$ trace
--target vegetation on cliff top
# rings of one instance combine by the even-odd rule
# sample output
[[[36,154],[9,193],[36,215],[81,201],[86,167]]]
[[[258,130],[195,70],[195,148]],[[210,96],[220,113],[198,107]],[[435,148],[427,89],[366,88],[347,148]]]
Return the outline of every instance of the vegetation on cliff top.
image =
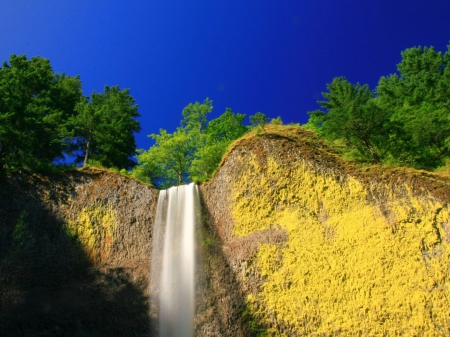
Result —
[[[402,61],[396,66],[399,73],[381,77],[375,90],[371,91],[368,85],[350,84],[345,77],[337,77],[327,87],[328,92],[322,93],[325,100],[318,102],[323,109],[310,112],[310,119],[306,127],[316,131],[319,135],[337,146],[341,146],[342,151],[345,155],[364,161],[382,162],[397,166],[406,166],[425,169],[434,169],[447,163],[450,155],[450,127],[449,120],[450,98],[448,94],[450,90],[450,46],[446,53],[437,52],[433,47],[427,48],[418,47],[407,49],[402,52]]]
[[[128,89],[105,86],[104,93],[93,93],[88,97],[82,97],[80,78],[54,73],[48,60],[38,57],[29,60],[24,56],[12,55],[8,65],[5,61],[0,69],[0,172],[19,170],[45,171],[57,161],[88,164],[90,160],[102,166],[128,170],[128,175],[162,188],[193,181],[198,182],[204,181],[213,175],[229,145],[252,128],[258,133],[264,131],[269,119],[259,112],[249,118],[252,126],[243,125],[246,114],[235,113],[229,108],[218,118],[208,121],[208,115],[212,110],[212,101],[207,99],[202,103],[192,103],[183,108],[180,126],[172,134],[162,129],[159,134],[148,135],[156,141],[148,150],[136,150],[134,133],[140,131],[138,107]],[[328,92],[323,93],[324,101],[317,101],[323,110],[309,111],[310,119],[304,127],[313,131],[344,158],[361,162],[433,170],[445,167],[450,161],[449,93],[450,87],[450,49],[443,54],[432,48],[415,47],[402,51],[402,59],[397,68],[399,73],[381,77],[377,88],[373,91],[366,85],[352,84],[344,77],[336,77],[327,87]],[[281,117],[269,122],[276,125],[282,124]]]
[[[133,163],[131,159],[136,149],[134,133],[141,129],[135,118],[140,116],[133,98],[129,95],[129,89],[121,90],[117,86],[111,87],[105,86],[105,93],[92,93],[89,99],[82,96],[80,78],[56,73],[52,70],[49,60],[39,57],[34,57],[29,60],[24,56],[11,55],[9,64],[5,61],[0,69],[0,173],[25,169],[34,172],[47,171],[56,161],[70,159],[81,162],[89,157],[108,167],[130,168]]]

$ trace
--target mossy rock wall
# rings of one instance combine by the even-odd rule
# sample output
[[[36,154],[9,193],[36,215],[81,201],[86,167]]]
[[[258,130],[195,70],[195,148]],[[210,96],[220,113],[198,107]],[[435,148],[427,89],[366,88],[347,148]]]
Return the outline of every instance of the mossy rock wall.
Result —
[[[201,187],[210,227],[214,229],[217,240],[214,249],[218,251],[211,263],[210,299],[217,304],[209,309],[229,325],[225,335],[262,336],[363,336],[447,336],[450,332],[449,280],[450,272],[450,221],[448,203],[448,179],[440,175],[404,169],[356,169],[344,163],[318,143],[300,140],[305,132],[291,135],[266,134],[241,140],[228,155],[213,180]],[[231,282],[230,292],[220,286],[221,282]]]
[[[449,179],[445,175],[405,169],[383,169],[379,167],[356,169],[333,154],[310,133],[295,127],[279,127],[279,130],[267,130],[257,135],[247,135],[232,147],[212,180],[200,186],[203,230],[197,237],[201,243],[198,250],[197,293],[197,314],[194,322],[195,336],[447,336],[450,332],[449,290],[448,286],[450,258]],[[46,178],[18,174],[0,182],[0,334],[15,336],[131,336],[154,335],[156,323],[154,312],[149,312],[149,280],[151,243],[158,191],[118,174],[97,170],[84,170]]]
[[[47,177],[16,174],[0,182],[0,335],[21,336],[138,336],[151,334],[148,299],[151,243],[158,191],[123,176],[99,170],[83,170]]]

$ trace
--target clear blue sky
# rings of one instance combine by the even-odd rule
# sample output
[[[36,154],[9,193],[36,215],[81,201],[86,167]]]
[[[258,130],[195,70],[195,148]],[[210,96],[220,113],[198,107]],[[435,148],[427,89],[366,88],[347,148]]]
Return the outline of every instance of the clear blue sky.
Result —
[[[207,97],[213,100],[214,109],[210,118],[218,117],[229,106],[233,111],[251,115],[260,110],[271,118],[281,116],[285,123],[296,122],[304,123],[308,120],[307,112],[318,108],[317,101],[335,76],[346,76],[350,82],[368,83],[374,89],[380,77],[394,72],[401,59],[400,51],[413,46],[433,46],[444,53],[450,40],[450,0],[284,0],[215,0],[209,1],[157,0],[89,0],[66,1],[56,0],[2,0],[0,4],[0,61],[9,60],[10,54],[45,57],[49,59],[54,71],[74,75],[80,75],[85,96],[93,91],[102,92],[105,85],[129,88],[139,107],[142,130],[137,136],[138,148],[148,148],[152,142],[146,136],[163,128],[172,133],[179,124],[182,109],[191,102],[202,101]]]

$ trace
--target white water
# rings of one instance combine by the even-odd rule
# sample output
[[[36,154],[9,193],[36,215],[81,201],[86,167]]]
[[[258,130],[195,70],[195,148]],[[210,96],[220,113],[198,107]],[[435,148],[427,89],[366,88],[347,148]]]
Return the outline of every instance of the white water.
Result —
[[[195,309],[195,234],[198,215],[199,202],[197,186],[192,183],[188,185],[179,186],[160,191],[157,208],[153,238],[151,278],[151,294],[152,310],[157,313],[159,320],[159,337],[188,337],[193,336],[193,321]]]

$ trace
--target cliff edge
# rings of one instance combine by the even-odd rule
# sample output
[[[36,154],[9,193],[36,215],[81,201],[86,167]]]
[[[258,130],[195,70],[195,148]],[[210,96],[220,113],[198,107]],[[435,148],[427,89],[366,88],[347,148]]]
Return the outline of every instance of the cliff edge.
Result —
[[[224,336],[306,336],[405,335],[442,336],[450,334],[449,279],[450,251],[449,180],[447,175],[409,169],[393,169],[377,167],[358,168],[346,163],[332,153],[309,132],[301,128],[274,126],[257,135],[248,135],[234,144],[213,179],[202,186],[207,222],[216,233],[209,248],[207,264],[212,273],[210,279],[211,295],[214,305],[210,309],[225,328],[220,333]]]
[[[450,332],[449,279],[450,251],[450,180],[448,175],[400,168],[394,169],[376,167],[358,168],[343,161],[305,129],[292,126],[268,126],[258,134],[249,133],[232,145],[213,178],[200,186],[203,231],[199,234],[197,286],[197,314],[194,322],[195,336],[331,336],[388,335],[447,336]],[[149,310],[150,255],[158,191],[148,186],[114,173],[92,169],[44,177],[34,175],[14,174],[0,182],[0,336],[154,336],[157,329],[155,314]]]

